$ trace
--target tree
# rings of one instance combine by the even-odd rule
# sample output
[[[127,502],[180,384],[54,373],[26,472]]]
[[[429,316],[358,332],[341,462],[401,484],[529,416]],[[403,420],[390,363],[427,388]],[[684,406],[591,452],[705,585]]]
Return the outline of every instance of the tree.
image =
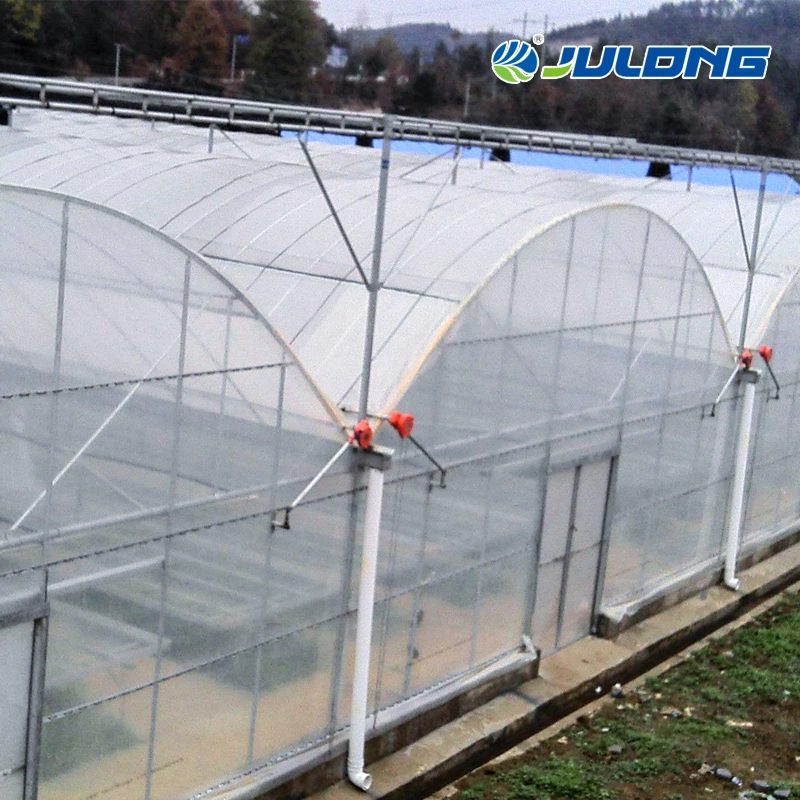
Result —
[[[219,77],[224,67],[227,53],[227,35],[221,17],[214,7],[206,0],[190,0],[176,29],[175,38],[177,49],[175,60],[177,67],[194,76]]]
[[[84,62],[94,71],[103,74],[109,74],[113,72],[115,60],[114,43],[128,43],[131,36],[131,28],[129,16],[130,4],[114,0],[106,2],[86,2],[82,0],[65,0],[63,7],[70,18],[74,27],[74,57]]]
[[[366,49],[363,62],[364,70],[367,76],[375,78],[382,74],[391,68],[401,66],[403,60],[396,43],[391,37],[383,35],[374,44]]]
[[[788,156],[790,152],[792,134],[790,124],[786,114],[772,93],[768,84],[759,81],[757,88],[757,99],[755,107],[754,134],[753,149],[754,153],[779,156]]]
[[[187,4],[181,0],[141,0],[141,2],[130,3],[131,23],[131,37],[129,41],[125,41],[135,52],[141,54],[151,61],[160,62],[166,57],[175,56],[175,31]]]
[[[255,82],[262,95],[280,100],[297,101],[307,101],[313,89],[313,72],[324,63],[326,55],[325,40],[325,21],[316,14],[316,4],[310,0],[261,0],[258,13],[254,21],[249,64],[256,74]]]
[[[485,57],[481,48],[478,44],[473,42],[466,47],[460,47],[457,52],[459,67],[459,74],[463,77],[477,77],[486,74],[488,70],[488,61]]]
[[[39,29],[42,13],[42,3],[29,0],[0,0],[0,34],[3,34],[3,39],[10,39],[17,38],[33,42]]]

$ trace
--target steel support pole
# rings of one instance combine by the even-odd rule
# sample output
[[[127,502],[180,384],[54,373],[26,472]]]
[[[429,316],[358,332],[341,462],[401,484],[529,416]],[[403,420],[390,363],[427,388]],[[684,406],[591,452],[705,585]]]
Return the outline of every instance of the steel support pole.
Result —
[[[756,387],[761,373],[756,370],[746,369],[741,372],[740,379],[744,384],[744,393],[735,460],[735,464],[728,525],[724,578],[725,586],[737,592],[741,583],[736,577],[736,567],[742,527],[746,482],[746,476],[755,403]]]
[[[380,522],[384,482],[384,472],[390,461],[389,455],[378,451],[371,451],[362,455],[369,470],[362,553],[356,625],[355,664],[353,680],[350,729],[347,762],[348,779],[359,789],[367,792],[372,784],[372,778],[364,769],[364,752],[369,684],[369,674],[379,541]]]
[[[48,621],[47,615],[34,620],[34,631],[28,721],[26,763],[24,789],[24,800],[37,800],[38,792],[44,700]]]
[[[393,123],[393,117],[385,116],[383,126],[384,130],[376,216],[371,276],[368,288],[369,295],[362,370],[359,409],[359,419],[365,419],[369,405],[369,393],[378,295],[380,284],[381,255],[384,229]]]
[[[748,275],[742,315],[742,320],[739,341],[739,353],[743,351],[746,345],[746,337],[754,276],[756,271],[759,239],[765,194],[767,174],[765,166],[762,169],[753,235],[748,261]]]

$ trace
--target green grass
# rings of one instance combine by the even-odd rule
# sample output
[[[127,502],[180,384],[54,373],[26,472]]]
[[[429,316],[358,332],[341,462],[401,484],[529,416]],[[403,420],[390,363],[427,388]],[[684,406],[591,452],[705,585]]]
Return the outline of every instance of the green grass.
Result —
[[[498,788],[498,782],[490,780],[476,784],[460,793],[461,800],[481,800],[486,797],[493,798],[502,797],[508,800],[533,800],[537,798],[565,798],[569,800],[611,800],[612,794],[604,788],[600,779],[592,768],[576,760],[551,757],[543,764],[543,768],[533,768],[523,765],[504,776],[502,794],[497,794],[493,791]]]

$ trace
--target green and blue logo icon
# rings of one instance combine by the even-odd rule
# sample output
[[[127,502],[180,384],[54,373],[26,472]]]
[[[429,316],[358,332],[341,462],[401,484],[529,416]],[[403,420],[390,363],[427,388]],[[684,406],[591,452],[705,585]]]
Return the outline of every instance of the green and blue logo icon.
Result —
[[[493,52],[491,61],[493,73],[501,80],[510,84],[516,84],[531,81],[539,66],[539,58],[537,53],[530,43],[515,39],[504,42],[497,46]]]

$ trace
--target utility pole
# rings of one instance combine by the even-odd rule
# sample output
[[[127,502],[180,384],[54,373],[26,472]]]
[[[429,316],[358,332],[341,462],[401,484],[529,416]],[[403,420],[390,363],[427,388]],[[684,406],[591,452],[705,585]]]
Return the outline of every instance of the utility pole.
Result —
[[[115,64],[114,85],[119,87],[120,66],[121,54],[121,50],[123,46],[121,43],[115,43]]]
[[[471,77],[468,76],[466,82],[465,95],[463,115],[463,119],[467,120],[469,112],[470,97],[471,85]]]
[[[238,36],[234,33],[232,36],[232,53],[231,60],[230,77],[230,81],[233,82],[235,77],[235,69],[237,49],[237,44]]]
[[[521,22],[523,26],[522,39],[524,41],[526,40],[528,17],[528,13],[529,12],[525,11],[522,19],[516,18],[515,17],[514,22]]]
[[[530,19],[527,11],[524,13],[522,18],[515,18],[513,21],[517,23],[522,23],[523,27],[522,38],[524,42],[527,38],[527,28],[529,22],[533,24],[542,21],[537,19]],[[544,27],[543,33],[546,38],[549,25],[549,15],[546,14],[543,21]]]

